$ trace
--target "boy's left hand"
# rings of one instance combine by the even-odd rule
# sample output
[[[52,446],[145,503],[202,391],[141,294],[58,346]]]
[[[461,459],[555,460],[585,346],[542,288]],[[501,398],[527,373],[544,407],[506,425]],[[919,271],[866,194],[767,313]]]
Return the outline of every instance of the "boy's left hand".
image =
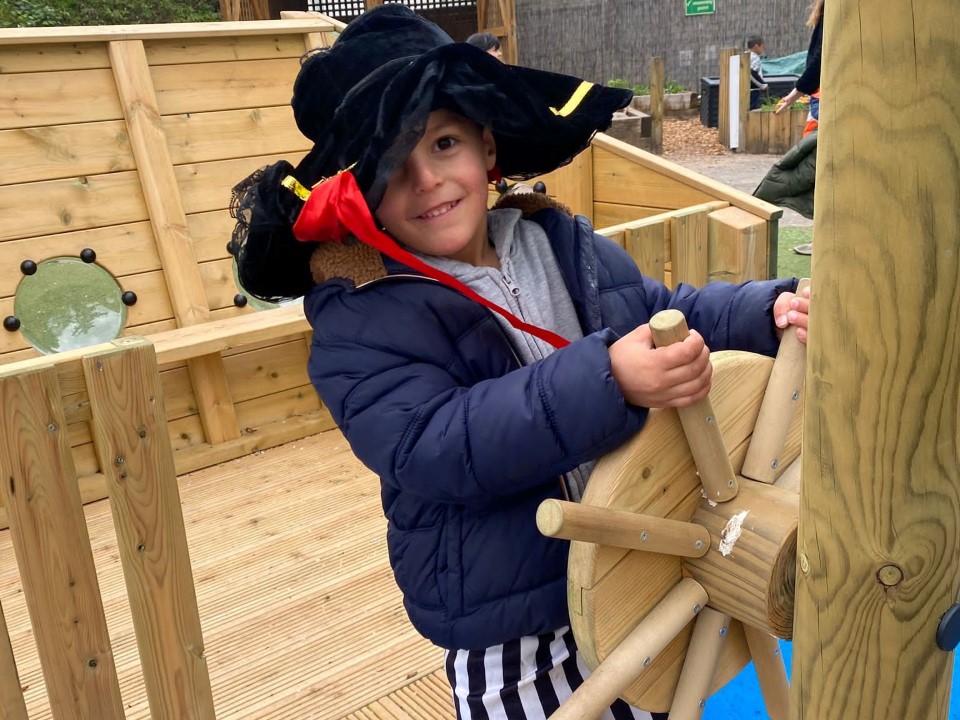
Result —
[[[784,330],[790,326],[796,327],[798,340],[805,344],[807,342],[810,299],[810,288],[806,287],[798,294],[787,292],[781,293],[774,303],[773,314],[778,338],[782,339]]]

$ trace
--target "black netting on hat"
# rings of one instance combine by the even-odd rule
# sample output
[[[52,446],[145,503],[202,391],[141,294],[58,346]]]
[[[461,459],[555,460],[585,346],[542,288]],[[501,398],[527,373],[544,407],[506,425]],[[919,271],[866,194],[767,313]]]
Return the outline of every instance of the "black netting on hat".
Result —
[[[504,64],[473,46],[459,43],[441,47],[411,62],[397,61],[382,66],[346,95],[330,127],[341,168],[356,162],[353,172],[372,210],[378,206],[390,176],[397,170],[423,135],[429,111],[442,108],[452,110],[482,125],[491,125],[496,143],[497,164],[505,176],[524,179],[552,171],[565,164],[588,146],[594,134],[610,126],[613,112],[629,104],[631,91],[593,85],[578,102],[571,102],[584,82],[580,78]]]
[[[233,188],[230,206],[230,214],[236,221],[229,248],[236,259],[240,282],[245,291],[265,301],[277,302],[302,296],[314,286],[309,265],[310,256],[318,244],[313,242],[299,242],[291,230],[303,204],[293,192],[281,184],[284,178],[294,174],[294,169],[287,161],[280,161],[250,175]]]

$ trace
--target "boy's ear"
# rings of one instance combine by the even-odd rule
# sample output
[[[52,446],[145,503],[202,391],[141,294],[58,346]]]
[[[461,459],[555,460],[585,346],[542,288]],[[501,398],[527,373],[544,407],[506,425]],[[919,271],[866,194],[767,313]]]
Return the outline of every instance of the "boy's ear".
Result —
[[[486,162],[486,168],[489,172],[496,166],[496,146],[495,139],[492,132],[492,128],[487,124],[483,129],[483,133],[482,138],[484,147]]]

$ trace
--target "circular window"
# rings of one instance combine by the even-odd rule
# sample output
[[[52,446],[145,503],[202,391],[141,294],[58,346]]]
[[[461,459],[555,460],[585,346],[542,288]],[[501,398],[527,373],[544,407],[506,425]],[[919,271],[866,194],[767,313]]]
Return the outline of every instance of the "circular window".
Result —
[[[120,335],[126,323],[127,309],[121,299],[122,291],[114,278],[100,266],[74,257],[60,257],[47,260],[38,264],[34,273],[23,278],[17,289],[14,306],[15,315],[21,322],[20,331],[26,340],[41,353],[47,354],[80,348],[114,339]]]
[[[236,286],[245,299],[244,304],[248,304],[256,310],[266,310],[293,304],[298,304],[303,302],[303,298],[298,298],[277,303],[265,301],[255,297],[247,292],[243,287],[240,281],[238,273],[238,267],[235,259],[232,260],[232,268],[233,278]]]

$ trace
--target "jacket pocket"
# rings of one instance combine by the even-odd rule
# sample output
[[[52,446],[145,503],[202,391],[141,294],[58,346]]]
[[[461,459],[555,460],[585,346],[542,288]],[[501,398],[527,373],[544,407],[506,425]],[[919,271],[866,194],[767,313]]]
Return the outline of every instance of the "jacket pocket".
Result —
[[[400,531],[390,524],[387,535],[390,561],[397,583],[404,595],[405,601],[423,608],[439,609],[445,606],[441,591],[441,585],[444,581],[441,567],[445,566],[445,549],[441,543],[442,524]]]

